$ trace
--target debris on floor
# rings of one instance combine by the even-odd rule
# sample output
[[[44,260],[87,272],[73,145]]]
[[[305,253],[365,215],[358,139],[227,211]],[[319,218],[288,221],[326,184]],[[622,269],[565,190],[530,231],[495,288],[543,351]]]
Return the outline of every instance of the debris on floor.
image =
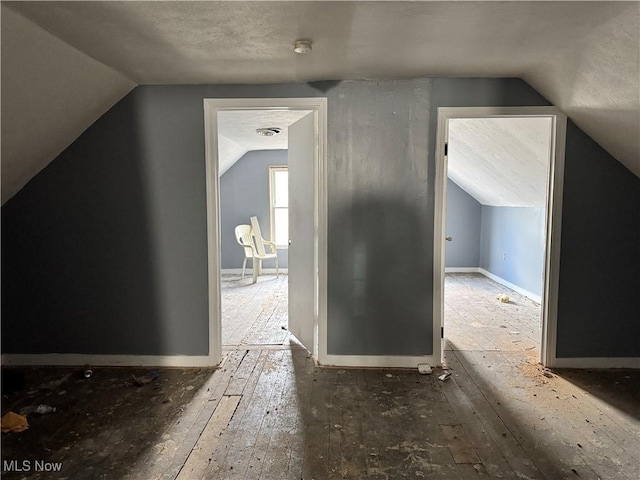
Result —
[[[451,375],[450,371],[439,376],[438,379],[442,381],[445,381],[451,377]]]
[[[35,412],[42,415],[50,413],[54,413],[56,411],[56,407],[53,407],[45,404],[41,404],[36,406],[32,405],[24,407],[20,409],[20,414],[25,416]]]
[[[432,369],[430,365],[428,364],[419,364],[417,368],[418,368],[418,372],[423,375],[428,375],[432,373]]]
[[[200,390],[215,387],[210,381],[212,374],[219,376],[224,372],[208,368],[161,369],[150,367],[24,367],[24,388],[21,394],[3,400],[1,416],[10,410],[25,418],[29,429],[21,433],[2,433],[2,460],[9,464],[15,460],[21,466],[23,460],[30,460],[31,472],[0,472],[0,477],[5,480],[64,478],[127,478],[136,462],[145,471],[140,478],[161,478],[162,466],[147,476],[148,463],[140,461],[133,462],[126,460],[153,454],[157,445],[162,444],[158,449],[171,447],[176,430],[183,426],[182,416],[190,411],[189,406]],[[60,476],[48,472],[34,473],[34,460],[45,462],[64,462]],[[134,386],[132,375],[143,378],[153,369],[160,373],[160,377],[145,387],[125,386],[126,382]],[[54,390],[38,389],[40,385],[63,377],[68,373],[72,374],[65,383]],[[56,407],[55,413],[41,414],[36,411],[39,404]],[[199,401],[201,408],[211,408],[214,403],[207,403],[203,396]],[[89,379],[84,378],[84,370],[93,368],[93,376]],[[171,439],[158,438],[159,432],[172,434]],[[28,406],[31,411],[27,415],[21,410]],[[105,441],[105,431],[110,433],[109,441]],[[196,387],[189,391],[184,388],[189,385]],[[187,432],[181,431],[183,441]],[[59,395],[63,388],[67,394]],[[161,463],[167,469],[168,463]]]
[[[18,414],[12,411],[8,411],[1,419],[1,429],[2,433],[19,433],[28,429],[29,425],[26,417]]]
[[[43,404],[41,404],[36,407],[36,413],[43,414],[53,413],[56,411],[56,407],[53,407],[49,405]]]
[[[151,371],[146,374],[146,375],[139,377],[132,375],[133,381],[135,382],[130,385],[132,385],[143,386],[148,384],[159,378],[160,374],[156,371]]]
[[[509,303],[510,301],[509,296],[505,294],[500,294],[496,297],[500,302],[505,303]]]
[[[38,388],[38,389],[43,390],[54,390],[56,389],[69,379],[71,375],[71,373],[69,373],[56,380],[54,380],[41,384]]]

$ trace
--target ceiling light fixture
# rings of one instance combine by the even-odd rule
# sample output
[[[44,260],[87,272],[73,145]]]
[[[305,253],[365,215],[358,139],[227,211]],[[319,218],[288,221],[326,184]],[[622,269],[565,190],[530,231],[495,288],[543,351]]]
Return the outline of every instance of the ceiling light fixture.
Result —
[[[293,49],[295,53],[300,54],[306,54],[311,52],[312,48],[312,42],[308,40],[297,40],[294,44]]]
[[[275,136],[281,133],[282,129],[278,127],[270,127],[266,128],[260,128],[256,129],[256,133],[259,135],[267,137]]]

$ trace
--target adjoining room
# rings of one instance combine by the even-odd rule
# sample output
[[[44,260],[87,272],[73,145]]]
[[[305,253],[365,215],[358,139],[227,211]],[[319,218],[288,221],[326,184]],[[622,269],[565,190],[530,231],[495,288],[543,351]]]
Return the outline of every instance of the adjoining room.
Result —
[[[503,117],[499,118],[469,118],[449,120],[447,185],[444,337],[446,350],[524,352],[536,361],[540,356],[541,328],[541,305],[544,280],[548,173],[552,156],[552,117]]]
[[[299,344],[288,330],[289,313],[288,309],[290,292],[295,295],[296,290],[289,288],[288,276],[289,266],[289,149],[289,126],[308,115],[310,110],[224,110],[217,113],[219,178],[220,188],[220,224],[221,324],[223,348],[227,350],[243,346]]]

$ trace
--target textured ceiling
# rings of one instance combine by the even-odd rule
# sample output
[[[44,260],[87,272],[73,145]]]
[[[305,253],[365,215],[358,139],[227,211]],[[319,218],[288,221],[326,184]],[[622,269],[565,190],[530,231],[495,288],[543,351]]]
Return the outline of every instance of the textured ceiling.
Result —
[[[249,150],[288,149],[288,131],[287,127],[303,117],[311,111],[300,110],[246,110],[242,111],[222,111],[218,113],[218,133]],[[256,134],[257,128],[279,127],[283,129],[281,134],[271,137],[264,137]]]
[[[243,110],[241,111],[218,111],[219,173],[220,177],[248,151],[256,150],[288,149],[288,127],[311,111],[279,110]],[[279,127],[283,130],[280,134],[272,137],[259,136],[256,132],[257,128]]]
[[[568,114],[570,118],[639,177],[640,172],[640,2],[436,2],[428,1],[406,2],[216,2],[136,2],[3,2],[78,50],[140,84],[252,83],[435,76],[521,77]],[[313,52],[305,56],[294,55],[290,46],[297,38],[313,39]],[[68,122],[75,114],[65,114],[58,122]],[[3,21],[3,68],[5,54]]]
[[[547,175],[549,162],[551,129],[551,117],[538,118],[488,118],[450,119],[449,126],[448,176],[483,205],[523,207],[541,207],[545,206]]]

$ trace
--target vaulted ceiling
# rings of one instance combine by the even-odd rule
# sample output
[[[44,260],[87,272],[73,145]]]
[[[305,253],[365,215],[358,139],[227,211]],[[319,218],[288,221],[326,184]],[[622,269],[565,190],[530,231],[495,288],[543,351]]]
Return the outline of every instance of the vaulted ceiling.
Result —
[[[222,111],[218,113],[219,176],[223,174],[249,150],[265,150],[288,149],[288,127],[309,113],[311,111],[297,110],[240,110],[238,111]],[[281,134],[269,137],[261,136],[256,133],[256,129],[276,127],[281,129]]]
[[[135,87],[136,83],[123,74],[77,50],[20,15],[3,6],[1,12],[1,84],[2,88],[1,109],[2,204],[6,201],[61,152],[116,102]]]
[[[2,179],[3,203],[97,118],[136,84],[250,83],[437,76],[521,77],[532,85],[636,175],[640,174],[640,2],[438,2],[428,1],[406,2],[214,2],[113,2],[91,1],[83,2],[2,2]],[[313,52],[305,56],[294,55],[291,46],[297,38],[313,39]]]
[[[448,129],[448,176],[482,205],[520,207],[544,207],[546,203],[547,178],[551,152],[552,121],[550,117],[537,117],[535,118],[482,118],[450,119]]]

